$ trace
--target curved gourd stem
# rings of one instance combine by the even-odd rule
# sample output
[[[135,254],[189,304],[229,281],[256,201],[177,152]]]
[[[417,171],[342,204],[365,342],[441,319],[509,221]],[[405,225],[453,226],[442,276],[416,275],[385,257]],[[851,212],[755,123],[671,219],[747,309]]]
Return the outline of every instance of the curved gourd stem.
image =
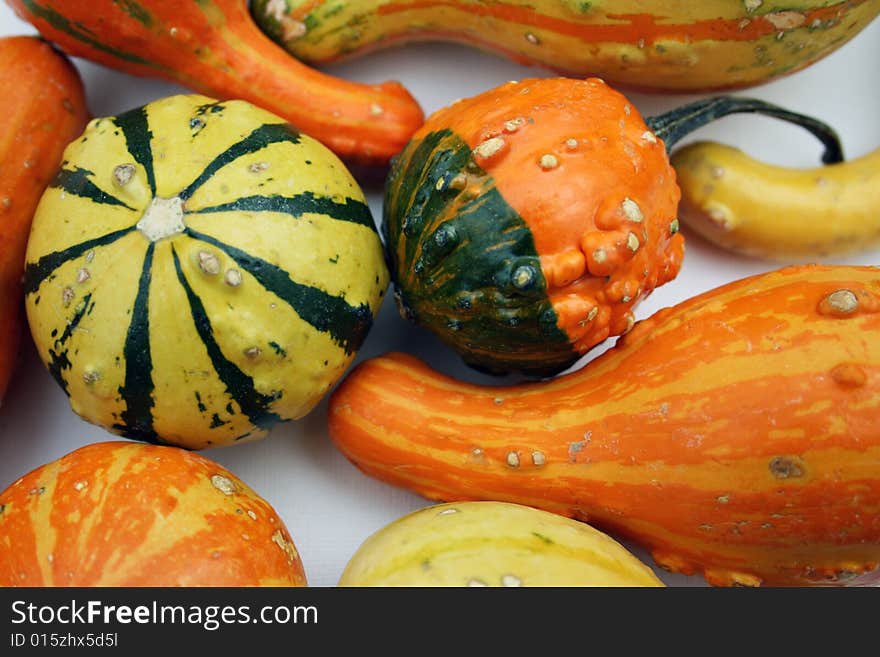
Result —
[[[647,124],[657,136],[662,139],[668,151],[685,136],[697,129],[727,115],[741,113],[756,113],[774,117],[801,126],[816,136],[825,145],[825,151],[821,160],[826,164],[838,163],[844,160],[842,144],[836,131],[826,123],[805,115],[790,111],[773,104],[758,99],[727,96],[721,96],[694,102],[661,115],[646,119]]]

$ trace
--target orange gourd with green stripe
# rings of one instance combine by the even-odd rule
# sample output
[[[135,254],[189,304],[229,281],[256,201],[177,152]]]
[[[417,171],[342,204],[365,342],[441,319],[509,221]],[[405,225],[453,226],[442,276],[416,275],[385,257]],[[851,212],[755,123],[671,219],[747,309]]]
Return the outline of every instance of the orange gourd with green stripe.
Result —
[[[676,572],[703,573],[712,584],[877,583],[880,560],[880,268],[802,265],[731,283],[659,312],[639,324],[610,350],[578,371],[551,381],[508,387],[482,387],[451,380],[410,357],[397,353],[365,361],[338,386],[329,403],[329,431],[338,448],[365,473],[440,501],[491,500],[521,503],[577,518],[647,545],[658,563]]]
[[[5,108],[0,113],[0,401],[4,395],[16,361],[24,317],[21,278],[28,235],[33,215],[40,197],[59,166],[64,146],[82,131],[88,116],[82,83],[75,67],[45,41],[32,37],[9,37],[0,39],[0,93]]]
[[[833,51],[865,28],[880,11],[878,0],[499,0],[253,0],[252,11],[257,22],[270,36],[303,61],[320,64],[405,42],[439,40],[462,42],[503,54],[523,64],[538,64],[571,75],[598,75],[611,81],[650,90],[701,90],[755,85],[800,69]]]
[[[37,207],[28,246],[24,280],[28,321],[39,354],[79,415],[122,436],[198,449],[261,438],[278,422],[302,417],[315,406],[346,369],[366,337],[389,281],[381,243],[362,191],[341,162],[329,150],[276,116],[241,100],[221,102],[202,96],[171,96],[117,116],[92,120],[84,134],[66,149],[64,165]]]
[[[120,442],[103,442],[84,447],[28,473],[0,494],[0,586],[50,587],[183,586],[305,586],[306,579],[300,557],[282,520],[270,505],[228,470],[201,456],[175,448]]]
[[[361,84],[333,77],[312,69],[288,56],[260,31],[250,16],[247,0],[203,0],[182,2],[170,0],[6,0],[20,16],[71,55],[83,57],[134,75],[167,79],[204,94],[221,99],[243,99],[278,115],[323,143],[348,162],[384,166],[423,122],[422,109],[400,83]]]
[[[685,249],[677,218],[680,191],[666,152],[680,137],[714,119],[735,112],[760,112],[798,123],[816,133],[829,146],[828,160],[840,160],[840,142],[827,125],[756,100],[724,97],[695,103],[645,121],[627,98],[597,79],[550,78],[512,82],[434,113],[394,162],[386,186],[383,231],[401,313],[439,336],[473,366],[492,372],[516,370],[538,375],[553,374],[565,368],[610,335],[621,335],[634,325],[633,308],[656,288],[678,275]]]

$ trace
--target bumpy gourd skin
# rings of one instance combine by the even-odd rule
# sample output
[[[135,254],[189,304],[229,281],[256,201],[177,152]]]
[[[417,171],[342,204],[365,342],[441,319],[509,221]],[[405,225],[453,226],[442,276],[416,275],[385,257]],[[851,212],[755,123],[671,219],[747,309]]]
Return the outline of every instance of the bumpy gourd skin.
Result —
[[[869,249],[880,243],[880,148],[857,159],[813,169],[791,169],[756,161],[738,148],[711,142],[696,142],[675,152],[672,158],[682,191],[681,218],[686,225],[707,239],[725,248],[752,256],[782,261],[828,256]]]
[[[651,569],[611,538],[588,525],[547,512],[519,505],[495,502],[464,502],[455,504],[434,505],[410,514],[386,526],[367,539],[349,561],[339,581],[339,586],[424,586],[441,587],[486,586],[664,586]]]
[[[545,376],[564,369],[597,344],[632,327],[634,306],[658,286],[677,276],[685,248],[676,217],[679,192],[662,142],[656,138],[627,99],[597,79],[581,80],[558,78],[510,83],[435,113],[394,163],[386,188],[384,231],[401,313],[437,334],[473,366],[492,372],[518,371]]]
[[[68,147],[62,169],[39,203],[28,245],[25,284],[27,316],[38,352],[80,416],[123,436],[197,449],[264,437],[276,423],[308,414],[350,364],[370,329],[389,280],[381,243],[361,190],[339,159],[318,142],[298,132],[279,117],[243,101],[223,102],[201,96],[172,96],[117,116],[92,120],[83,136]]]
[[[523,64],[539,64],[569,75],[597,75],[614,82],[650,90],[685,91],[751,86],[800,69],[830,53],[861,31],[880,11],[879,0],[601,0],[371,0],[254,0],[251,11],[262,29],[301,60],[318,64],[403,42],[434,40],[456,41],[504,54]]]

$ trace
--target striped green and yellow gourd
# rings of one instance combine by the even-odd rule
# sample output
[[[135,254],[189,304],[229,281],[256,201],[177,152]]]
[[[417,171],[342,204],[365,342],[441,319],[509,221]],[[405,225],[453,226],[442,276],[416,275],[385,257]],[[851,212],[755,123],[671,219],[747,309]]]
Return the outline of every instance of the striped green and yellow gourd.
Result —
[[[349,364],[365,338],[389,281],[382,249],[369,208],[355,180],[331,152],[278,117],[243,101],[219,102],[203,96],[172,96],[120,115],[92,121],[81,138],[67,148],[61,172],[40,201],[28,246],[25,284],[28,319],[40,355],[79,415],[122,436],[197,449],[264,437],[274,423],[303,416],[314,407]]]

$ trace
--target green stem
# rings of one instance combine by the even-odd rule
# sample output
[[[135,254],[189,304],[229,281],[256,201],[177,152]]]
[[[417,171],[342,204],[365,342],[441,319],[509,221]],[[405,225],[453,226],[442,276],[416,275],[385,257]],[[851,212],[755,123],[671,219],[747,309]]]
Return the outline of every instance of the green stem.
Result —
[[[656,136],[662,139],[668,151],[685,136],[699,128],[719,118],[735,113],[757,113],[781,119],[800,126],[814,134],[826,147],[822,159],[825,164],[833,164],[843,161],[843,151],[839,136],[833,128],[826,123],[805,115],[793,112],[758,99],[722,96],[698,101],[655,117],[648,118],[646,122]]]

